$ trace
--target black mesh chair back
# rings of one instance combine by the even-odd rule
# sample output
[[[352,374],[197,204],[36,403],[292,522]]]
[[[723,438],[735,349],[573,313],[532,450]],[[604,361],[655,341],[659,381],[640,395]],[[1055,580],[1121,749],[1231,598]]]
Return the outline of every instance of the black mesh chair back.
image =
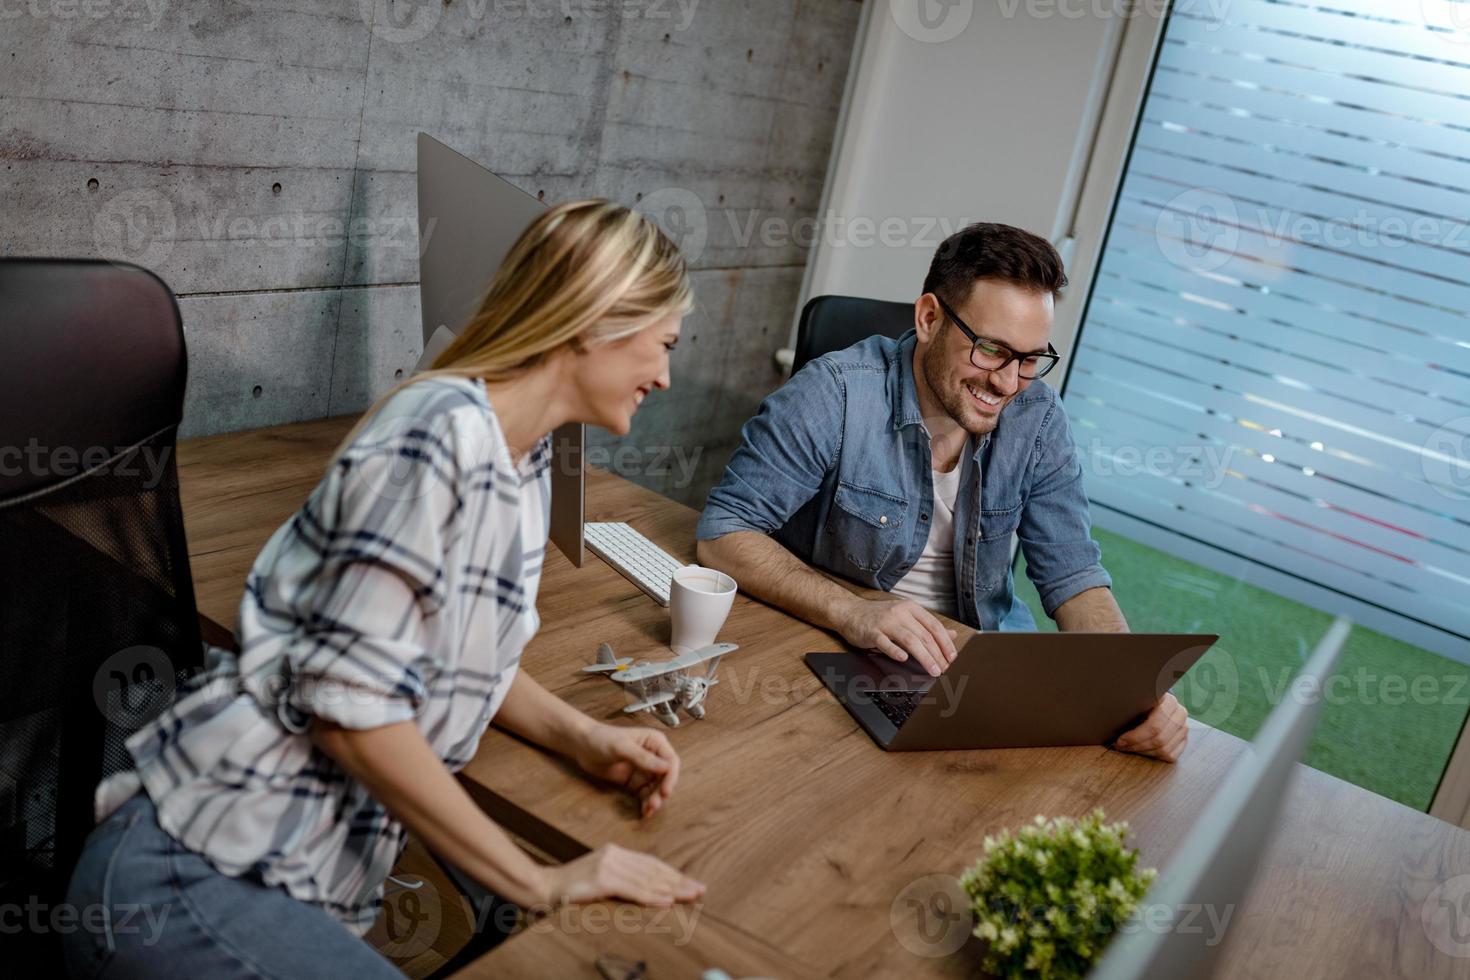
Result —
[[[792,368],[793,374],[809,361],[826,353],[843,349],[877,334],[896,339],[914,325],[914,304],[845,296],[825,295],[812,298],[803,309],[799,323],[797,344]]]
[[[144,269],[99,261],[0,259],[0,892],[57,901],[93,819],[93,790],[103,776],[131,766],[121,741],[168,704],[178,681],[200,666],[202,651],[177,486],[174,437],[181,418],[187,368],[179,309],[168,286]]]

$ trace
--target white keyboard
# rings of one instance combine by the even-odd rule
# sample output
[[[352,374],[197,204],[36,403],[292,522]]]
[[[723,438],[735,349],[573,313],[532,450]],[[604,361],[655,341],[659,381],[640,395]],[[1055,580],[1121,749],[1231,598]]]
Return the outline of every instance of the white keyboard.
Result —
[[[670,597],[670,582],[673,572],[684,565],[624,522],[589,522],[584,525],[584,539],[588,548],[661,605],[668,606]]]

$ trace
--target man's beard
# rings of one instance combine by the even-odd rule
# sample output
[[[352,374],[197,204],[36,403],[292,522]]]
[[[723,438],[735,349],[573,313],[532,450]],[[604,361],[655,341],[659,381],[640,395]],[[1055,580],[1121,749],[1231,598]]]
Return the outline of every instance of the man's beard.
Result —
[[[993,417],[987,417],[974,408],[972,398],[958,379],[946,384],[946,371],[950,364],[950,357],[938,343],[933,343],[925,351],[921,361],[921,368],[926,383],[948,416],[964,430],[974,435],[984,435],[993,431],[998,423],[999,412]],[[980,389],[988,391],[987,387]]]

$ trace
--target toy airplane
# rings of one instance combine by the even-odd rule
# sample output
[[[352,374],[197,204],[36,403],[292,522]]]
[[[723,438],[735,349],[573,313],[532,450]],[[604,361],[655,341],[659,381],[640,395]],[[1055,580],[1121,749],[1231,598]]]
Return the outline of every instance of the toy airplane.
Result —
[[[597,662],[582,668],[583,672],[607,675],[614,682],[625,687],[636,701],[625,708],[625,713],[652,712],[669,727],[679,726],[677,708],[683,708],[692,718],[701,719],[705,714],[703,701],[710,686],[718,683],[715,674],[720,658],[739,648],[735,643],[717,643],[679,655],[668,661],[633,663],[632,658],[617,658],[609,644],[604,643],[598,649]]]

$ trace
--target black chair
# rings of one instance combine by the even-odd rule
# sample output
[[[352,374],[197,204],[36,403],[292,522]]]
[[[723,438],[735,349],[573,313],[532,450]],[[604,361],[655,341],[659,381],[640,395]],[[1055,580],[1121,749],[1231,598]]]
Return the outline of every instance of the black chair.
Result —
[[[810,299],[802,311],[792,369],[793,374],[809,361],[826,353],[843,349],[877,334],[896,339],[914,325],[914,304],[845,296],[825,295]]]
[[[174,450],[185,390],[186,362],[181,317],[172,293],[160,279],[141,268],[99,261],[0,259],[0,901],[59,903],[80,847],[93,825],[93,791],[103,776],[131,767],[122,740],[169,703],[178,682],[200,667],[203,656],[179,498]],[[210,623],[211,639],[229,634]]]

